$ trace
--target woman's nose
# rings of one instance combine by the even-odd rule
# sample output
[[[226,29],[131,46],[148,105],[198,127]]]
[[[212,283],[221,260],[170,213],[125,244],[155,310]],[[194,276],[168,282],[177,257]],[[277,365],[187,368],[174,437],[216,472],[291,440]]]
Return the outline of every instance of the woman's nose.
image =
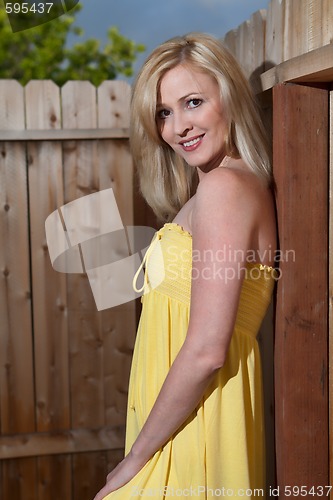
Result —
[[[174,131],[177,136],[182,137],[186,137],[187,134],[193,127],[188,115],[185,114],[187,113],[176,113],[174,117]]]

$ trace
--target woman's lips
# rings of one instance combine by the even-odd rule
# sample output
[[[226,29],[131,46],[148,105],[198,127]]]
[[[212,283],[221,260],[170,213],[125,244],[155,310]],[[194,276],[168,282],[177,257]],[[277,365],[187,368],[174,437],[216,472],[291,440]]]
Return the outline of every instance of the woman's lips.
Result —
[[[202,134],[202,135],[191,138],[192,139],[185,140],[179,143],[185,151],[192,151],[196,149],[198,147],[202,140],[204,136],[204,134]]]

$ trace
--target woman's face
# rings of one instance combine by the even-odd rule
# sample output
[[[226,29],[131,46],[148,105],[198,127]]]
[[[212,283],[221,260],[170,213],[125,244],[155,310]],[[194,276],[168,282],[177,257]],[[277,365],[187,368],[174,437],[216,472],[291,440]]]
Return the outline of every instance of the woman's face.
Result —
[[[178,65],[166,73],[161,81],[160,90],[157,101],[157,123],[163,140],[191,166],[197,167],[205,173],[220,165],[224,155],[224,141],[227,131],[227,127],[220,96],[219,88],[214,78],[205,73],[191,69],[187,66]]]

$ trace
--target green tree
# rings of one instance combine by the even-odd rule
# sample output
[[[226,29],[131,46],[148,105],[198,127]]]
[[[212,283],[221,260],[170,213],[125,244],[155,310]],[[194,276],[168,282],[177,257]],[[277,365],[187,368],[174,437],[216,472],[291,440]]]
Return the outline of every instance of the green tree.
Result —
[[[144,45],[136,43],[120,34],[116,27],[111,27],[108,31],[108,42],[102,47],[100,41],[92,39],[74,43],[72,47],[66,47],[67,38],[70,33],[80,37],[84,33],[81,28],[74,26],[75,14],[81,7],[79,5],[68,13],[49,22],[27,30],[13,33],[4,9],[0,8],[0,78],[14,78],[24,85],[31,79],[50,79],[59,85],[63,85],[67,80],[88,80],[97,86],[106,79],[113,79],[120,75],[131,76],[133,72],[133,65],[138,54],[146,49]]]

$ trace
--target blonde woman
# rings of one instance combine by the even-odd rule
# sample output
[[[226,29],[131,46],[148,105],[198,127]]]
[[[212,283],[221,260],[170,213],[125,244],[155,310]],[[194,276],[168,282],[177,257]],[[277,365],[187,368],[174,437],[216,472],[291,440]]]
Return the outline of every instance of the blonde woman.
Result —
[[[249,497],[258,495],[258,488],[264,494],[265,460],[260,356],[256,336],[270,300],[274,282],[272,268],[276,243],[276,227],[269,154],[264,130],[248,84],[235,60],[219,41],[209,35],[193,33],[167,41],[154,51],[143,66],[133,90],[131,123],[132,129],[131,143],[134,160],[139,170],[142,194],[164,224],[156,234],[146,255],[145,291],[130,380],[125,458],[108,476],[106,484],[95,498],[111,500],[148,497],[157,499],[174,496],[204,499],[216,496]],[[165,278],[159,283],[162,266]]]

